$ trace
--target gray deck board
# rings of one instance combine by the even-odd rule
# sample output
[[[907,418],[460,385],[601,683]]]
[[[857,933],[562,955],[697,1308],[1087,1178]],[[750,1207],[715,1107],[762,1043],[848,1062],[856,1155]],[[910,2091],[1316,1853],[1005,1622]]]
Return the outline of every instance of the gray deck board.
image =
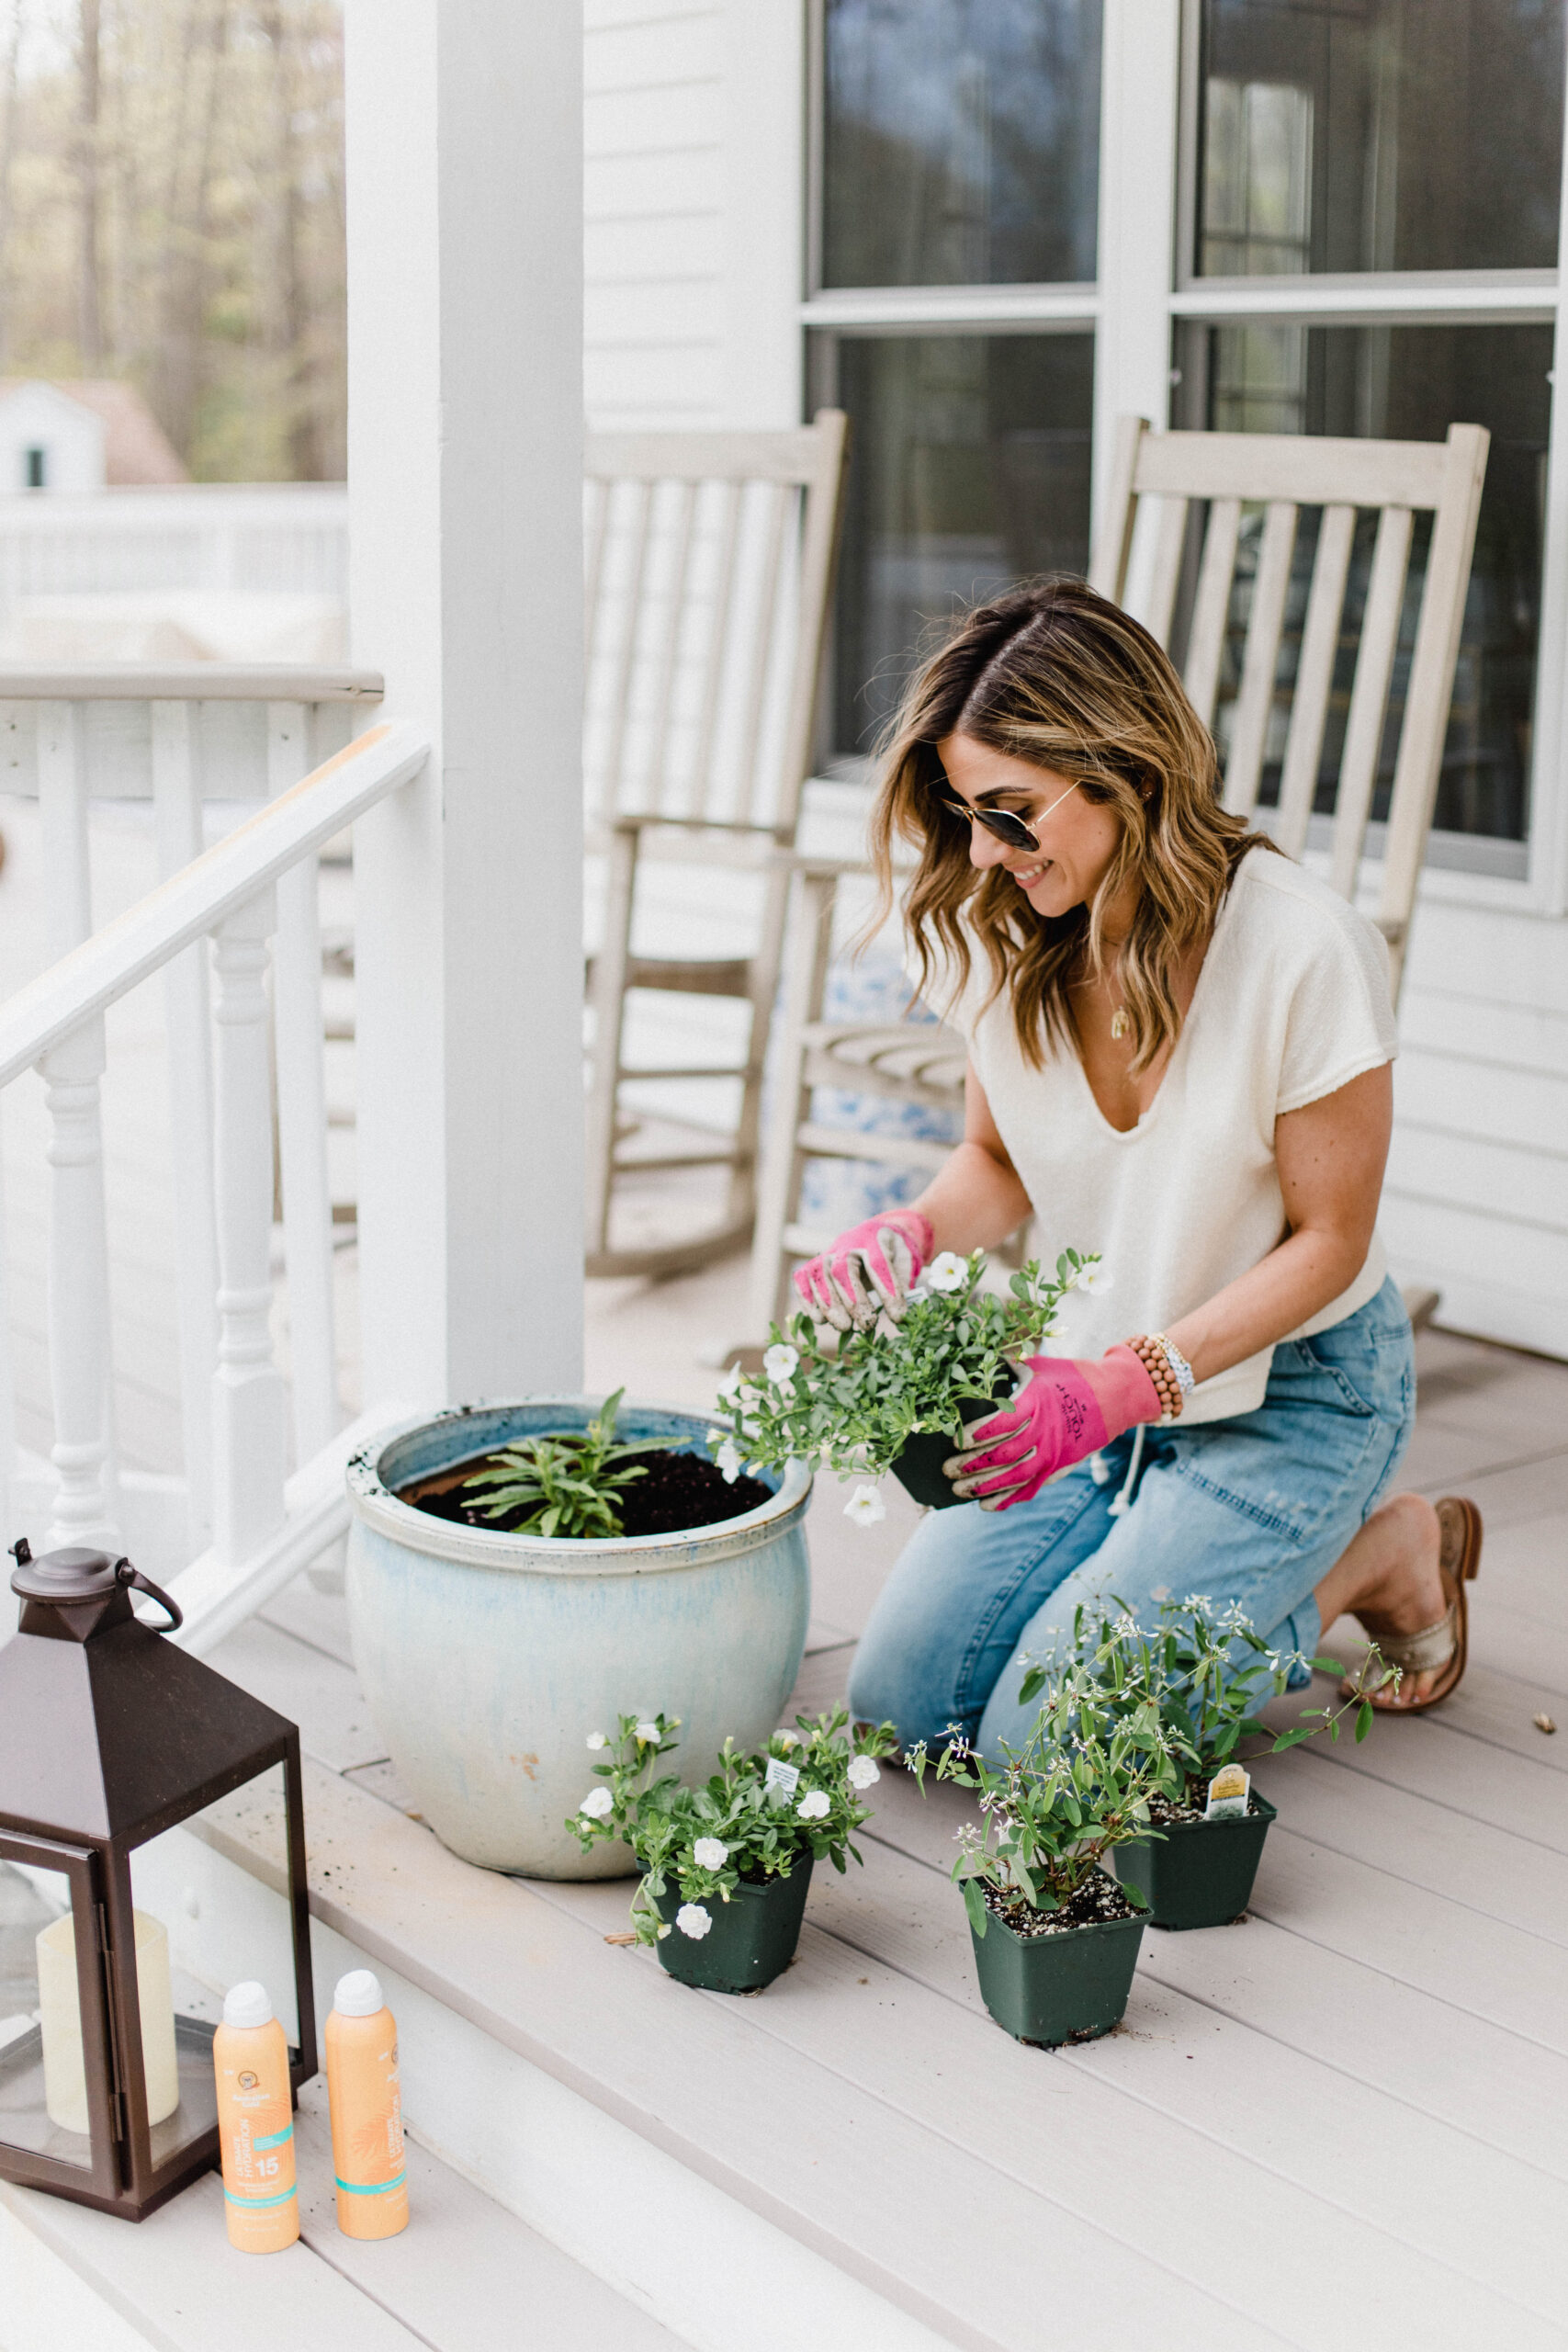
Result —
[[[1158,1973],[1164,1948],[1180,1940],[1149,1930],[1125,2032],[1059,2055],[1062,2066],[1102,2081],[1283,2180],[1291,2181],[1426,2256],[1550,2316],[1559,2308],[1564,2269],[1555,2242],[1562,2196],[1558,2179],[1510,2154],[1477,2147],[1464,2127],[1439,2123],[1366,2083],[1190,1996]],[[968,1926],[955,1892],[933,1898],[931,1870],[868,1841],[866,1869],[812,1886],[813,1923],[982,2018],[985,2013],[974,1974]],[[1391,2257],[1373,2253],[1374,2267],[1389,2267]]]

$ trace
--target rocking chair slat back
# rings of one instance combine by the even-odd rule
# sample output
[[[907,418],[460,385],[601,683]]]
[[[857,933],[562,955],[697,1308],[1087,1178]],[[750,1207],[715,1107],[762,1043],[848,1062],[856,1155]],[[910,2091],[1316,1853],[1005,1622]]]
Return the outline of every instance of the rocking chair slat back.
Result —
[[[596,1272],[660,1272],[700,1262],[743,1240],[750,1225],[766,1023],[776,989],[786,877],[768,876],[753,949],[716,960],[631,955],[631,927],[640,865],[647,855],[757,866],[772,847],[793,844],[811,752],[813,720],[837,534],[847,426],[840,412],[823,412],[811,426],[780,433],[597,435],[589,440],[586,467],[585,797],[590,842],[608,850],[604,935],[591,973],[594,1045],[589,1110],[589,1265]],[[719,1225],[679,1245],[617,1249],[609,1230],[616,1182],[635,1167],[649,1171],[665,1160],[621,1149],[632,1133],[619,1102],[623,1079],[692,1079],[698,1071],[628,1069],[623,1059],[626,999],[632,987],[745,998],[752,1037],[741,1065],[716,1073],[742,1080],[739,1124],[721,1149],[703,1152],[731,1166],[727,1204]]]
[[[1390,944],[1396,991],[1438,780],[1489,438],[1483,428],[1456,424],[1443,444],[1215,433],[1151,433],[1139,419],[1120,421],[1105,519],[1089,573],[1094,585],[1136,612],[1163,644],[1171,642],[1190,537],[1201,547],[1188,638],[1184,681],[1205,724],[1220,722],[1225,806],[1268,825],[1290,854],[1301,854],[1319,792],[1334,794],[1330,878],[1344,896],[1356,896],[1381,775],[1386,776],[1392,701],[1399,715],[1376,916]],[[1299,560],[1304,509],[1318,515],[1308,581]],[[1357,557],[1359,513],[1378,514],[1369,565]],[[1224,708],[1225,660],[1239,630],[1243,639],[1234,698]],[[1415,517],[1433,516],[1424,563],[1412,571]],[[1260,788],[1271,769],[1279,776],[1275,807],[1260,809]],[[1343,710],[1343,740],[1333,760],[1335,716]],[[1297,638],[1291,620],[1305,602]],[[1246,513],[1263,507],[1261,528]]]

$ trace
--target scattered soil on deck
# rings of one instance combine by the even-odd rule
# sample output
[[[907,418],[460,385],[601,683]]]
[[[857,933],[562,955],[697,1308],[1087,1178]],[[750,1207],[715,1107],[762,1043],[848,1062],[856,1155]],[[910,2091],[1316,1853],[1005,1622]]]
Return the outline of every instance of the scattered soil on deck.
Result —
[[[625,1537],[681,1532],[727,1521],[761,1507],[772,1498],[772,1490],[757,1478],[742,1476],[728,1484],[716,1463],[683,1452],[659,1450],[637,1457],[648,1474],[622,1491],[617,1500]],[[502,1532],[513,1532],[522,1512],[498,1519],[488,1516],[481,1499],[464,1493],[465,1482],[479,1471],[502,1465],[501,1453],[491,1450],[449,1466],[438,1475],[398,1489],[398,1498],[431,1515],[460,1524]]]
[[[1031,1939],[1090,1925],[1119,1921],[1138,1917],[1137,1906],[1131,1903],[1119,1884],[1098,1869],[1056,1912],[1040,1912],[1021,1896],[1001,1897],[989,1888],[985,1892],[987,1910],[1021,1939]]]

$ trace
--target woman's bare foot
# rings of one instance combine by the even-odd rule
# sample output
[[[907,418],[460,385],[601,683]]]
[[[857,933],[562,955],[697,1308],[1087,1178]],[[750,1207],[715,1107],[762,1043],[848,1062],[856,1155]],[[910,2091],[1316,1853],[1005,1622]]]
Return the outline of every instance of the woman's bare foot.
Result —
[[[1341,1613],[1356,1613],[1370,1633],[1374,1623],[1390,1634],[1413,1634],[1443,1618],[1448,1603],[1439,1571],[1440,1529],[1435,1508],[1417,1494],[1407,1493],[1393,1497],[1372,1514],[1314,1592],[1325,1633]],[[1381,1708],[1398,1712],[1427,1695],[1442,1669],[1404,1673],[1396,1691],[1375,1702]]]

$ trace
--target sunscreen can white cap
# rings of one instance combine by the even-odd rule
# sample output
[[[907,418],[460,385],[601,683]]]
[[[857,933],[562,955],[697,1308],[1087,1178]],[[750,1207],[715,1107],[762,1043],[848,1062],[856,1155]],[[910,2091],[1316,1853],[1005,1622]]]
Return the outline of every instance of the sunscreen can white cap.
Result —
[[[333,2007],[338,2014],[346,2017],[367,2017],[376,2015],[385,2005],[381,1984],[373,1971],[362,1969],[348,1973],[339,1980],[334,1992]]]
[[[254,1980],[234,1985],[225,1996],[223,2007],[223,2021],[226,2026],[245,2029],[263,2027],[273,2019],[274,2010],[265,1985]]]

